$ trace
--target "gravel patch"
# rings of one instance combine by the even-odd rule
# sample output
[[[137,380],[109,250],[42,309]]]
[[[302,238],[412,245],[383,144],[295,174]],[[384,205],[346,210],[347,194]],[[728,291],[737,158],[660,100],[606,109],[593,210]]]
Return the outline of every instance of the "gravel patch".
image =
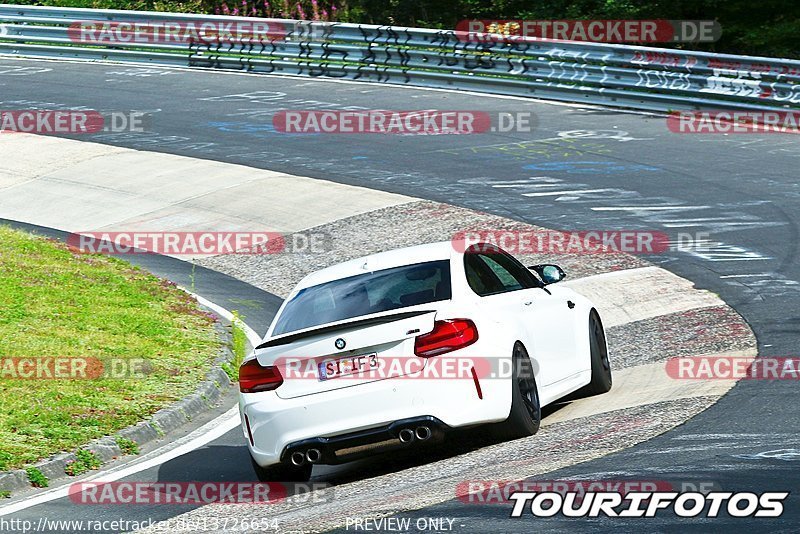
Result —
[[[726,305],[699,309],[670,314],[613,327],[607,329],[607,339],[614,368],[619,369],[645,364],[665,361],[669,358],[715,354],[756,348],[756,339],[748,325],[740,315]]]
[[[497,216],[450,205],[427,201],[417,201],[406,204],[385,208],[354,216],[307,230],[298,234],[323,234],[328,248],[324,253],[290,253],[259,255],[223,255],[197,260],[198,264],[228,274],[284,298],[302,278],[314,271],[355,258],[388,250],[427,243],[451,240],[458,232],[481,230],[542,231],[546,229]],[[613,271],[647,266],[650,264],[638,257],[620,253],[616,254],[569,255],[561,254],[515,254],[524,264],[556,263],[563,267],[571,279]],[[289,244],[296,234],[284,236]]]

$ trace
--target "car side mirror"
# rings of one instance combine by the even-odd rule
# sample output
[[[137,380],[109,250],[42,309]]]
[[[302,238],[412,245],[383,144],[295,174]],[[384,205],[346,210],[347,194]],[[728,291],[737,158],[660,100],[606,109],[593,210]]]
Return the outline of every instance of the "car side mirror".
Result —
[[[561,281],[567,277],[565,271],[559,266],[551,264],[546,264],[542,265],[538,265],[530,266],[527,268],[537,273],[540,277],[545,285],[553,284]]]

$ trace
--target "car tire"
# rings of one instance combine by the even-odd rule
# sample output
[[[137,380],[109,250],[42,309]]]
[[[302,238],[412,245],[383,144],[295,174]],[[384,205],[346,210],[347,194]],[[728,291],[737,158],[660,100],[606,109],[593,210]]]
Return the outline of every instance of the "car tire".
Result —
[[[512,404],[508,418],[503,422],[496,425],[494,434],[499,438],[506,440],[521,438],[533,435],[538,431],[541,420],[541,406],[532,364],[527,352],[521,344],[516,344],[512,355],[513,365],[512,392]]]
[[[573,394],[573,398],[582,398],[602,394],[608,392],[612,386],[612,375],[605,334],[601,320],[598,313],[594,309],[590,311],[589,320],[590,351],[591,369],[591,383]]]
[[[297,466],[284,464],[279,464],[266,467],[259,466],[251,456],[251,462],[256,475],[260,482],[306,482],[310,479],[313,466],[307,463],[301,466]]]

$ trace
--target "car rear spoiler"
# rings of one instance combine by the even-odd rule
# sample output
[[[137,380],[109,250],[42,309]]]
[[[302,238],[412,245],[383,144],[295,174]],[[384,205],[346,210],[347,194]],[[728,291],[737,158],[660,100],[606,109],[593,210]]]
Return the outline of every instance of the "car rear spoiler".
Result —
[[[330,324],[274,338],[264,342],[257,346],[256,349],[260,349],[288,344],[305,338],[342,330],[358,327],[364,327],[388,323],[435,312],[435,310],[419,310],[415,311],[404,312],[346,321]]]

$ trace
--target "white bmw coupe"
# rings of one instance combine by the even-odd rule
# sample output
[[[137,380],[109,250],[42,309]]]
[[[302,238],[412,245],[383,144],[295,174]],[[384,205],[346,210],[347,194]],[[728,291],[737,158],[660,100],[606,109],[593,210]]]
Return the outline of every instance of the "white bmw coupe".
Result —
[[[587,396],[609,391],[612,379],[604,330],[598,313],[589,300],[567,288],[552,286],[567,275],[555,264],[527,267],[497,246],[479,243],[460,252],[450,241],[405,248],[356,259],[315,272],[302,280],[281,306],[264,339],[240,368],[240,415],[255,470],[259,480],[308,480],[313,464],[338,464],[380,451],[443,439],[451,429],[487,424],[506,440],[531,435],[539,429],[542,407],[568,395]]]

